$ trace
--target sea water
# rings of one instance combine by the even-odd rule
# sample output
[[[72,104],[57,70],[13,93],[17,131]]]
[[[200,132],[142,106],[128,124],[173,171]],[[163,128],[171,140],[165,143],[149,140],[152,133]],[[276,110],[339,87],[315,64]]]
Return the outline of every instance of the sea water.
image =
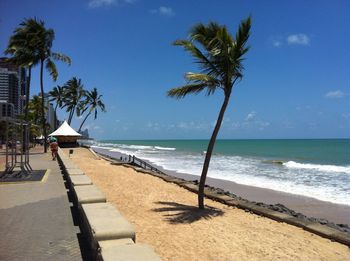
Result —
[[[350,205],[350,139],[321,139],[319,140],[217,140],[211,160],[208,173],[209,177],[227,180],[242,184],[271,189],[315,198],[326,201],[343,204]],[[200,176],[208,143],[208,140],[142,140],[132,141],[106,140],[95,143],[96,147],[103,148],[111,153],[120,152],[124,154],[137,156],[165,169]]]

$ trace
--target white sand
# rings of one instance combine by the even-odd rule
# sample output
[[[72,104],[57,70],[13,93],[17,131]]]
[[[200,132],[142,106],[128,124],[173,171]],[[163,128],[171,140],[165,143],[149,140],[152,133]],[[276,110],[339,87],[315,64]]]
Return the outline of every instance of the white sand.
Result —
[[[163,260],[318,260],[350,260],[350,251],[347,246],[325,239],[296,227],[287,224],[281,223],[206,199],[205,203],[212,209],[203,212],[197,209],[197,195],[178,186],[149,175],[139,173],[130,168],[115,166],[104,160],[98,160],[86,149],[75,149],[72,159],[92,180],[105,194],[107,198],[135,227],[138,242],[151,244]]]

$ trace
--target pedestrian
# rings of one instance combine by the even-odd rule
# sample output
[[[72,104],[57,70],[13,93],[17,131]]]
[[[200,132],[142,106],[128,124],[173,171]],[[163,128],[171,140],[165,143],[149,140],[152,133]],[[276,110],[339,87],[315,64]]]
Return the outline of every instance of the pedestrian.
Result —
[[[58,146],[57,139],[53,137],[51,137],[50,140],[50,147],[52,155],[52,160],[56,160],[57,156]]]

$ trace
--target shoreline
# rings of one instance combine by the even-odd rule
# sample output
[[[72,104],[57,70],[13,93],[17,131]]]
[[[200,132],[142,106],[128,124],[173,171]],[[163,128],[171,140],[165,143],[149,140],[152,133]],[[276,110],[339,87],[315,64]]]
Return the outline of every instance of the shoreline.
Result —
[[[172,182],[167,182],[161,178],[148,174],[136,168],[104,158],[98,159],[89,150],[77,148],[71,159],[92,181],[105,195],[108,202],[118,208],[120,212],[133,225],[138,236],[137,243],[144,243],[152,246],[157,254],[164,260],[248,260],[252,259],[261,260],[296,260],[346,260],[350,255],[348,246],[319,236],[300,227],[259,215],[234,206],[224,204],[216,200],[206,199],[206,207],[204,211],[198,209],[196,194]]]
[[[262,202],[266,204],[282,204],[288,208],[297,212],[299,212],[309,217],[312,217],[320,219],[326,219],[330,222],[338,224],[343,224],[350,225],[350,206],[347,205],[324,201],[314,198],[301,195],[278,191],[276,190],[240,184],[232,181],[208,177],[207,176],[206,185],[225,190],[240,197],[253,202]],[[153,164],[146,160],[145,161],[155,166],[165,174],[190,181],[199,180],[200,176],[185,173],[181,173],[165,169],[160,166]],[[93,149],[102,150],[105,154],[109,154],[116,159],[122,156],[126,156],[125,154],[115,151],[111,152],[105,149],[95,148]]]
[[[262,202],[266,204],[282,204],[291,209],[297,212],[300,212],[308,217],[323,218],[331,222],[338,224],[345,224],[350,225],[350,206],[324,201],[309,197],[263,188],[241,184],[231,181],[207,177],[206,181],[206,185],[222,189],[243,198],[253,202]],[[168,171],[169,175],[191,181],[199,179],[199,176],[194,175]]]

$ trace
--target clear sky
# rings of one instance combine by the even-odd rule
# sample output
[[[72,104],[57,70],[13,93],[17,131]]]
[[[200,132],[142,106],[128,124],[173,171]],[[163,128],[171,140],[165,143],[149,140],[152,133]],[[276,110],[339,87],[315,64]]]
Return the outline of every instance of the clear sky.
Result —
[[[166,97],[166,90],[184,84],[183,74],[189,71],[198,71],[190,56],[179,47],[172,46],[173,40],[186,38],[189,30],[196,23],[214,21],[226,25],[234,35],[240,21],[251,14],[253,19],[250,43],[251,49],[246,56],[244,78],[234,89],[219,137],[239,139],[252,138],[350,138],[350,1],[324,1],[320,0],[300,1],[246,1],[221,0],[215,1],[87,0],[65,1],[61,0],[0,0],[0,50],[3,51],[13,30],[23,18],[36,17],[45,21],[47,27],[54,28],[56,35],[53,50],[65,53],[73,59],[70,67],[58,62],[59,76],[57,83],[53,82],[46,72],[44,89],[48,91],[55,85],[62,84],[73,76],[81,78],[86,89],[98,88],[106,105],[107,113],[100,113],[97,120],[89,119],[87,124],[90,134],[97,139],[156,139],[209,138],[223,99],[223,94],[219,92],[209,97],[203,95],[189,96],[182,100],[176,100]],[[32,83],[32,93],[39,93],[39,69],[34,69]],[[81,119],[74,118],[72,127],[78,127]],[[66,118],[67,114],[61,110],[59,118]]]

